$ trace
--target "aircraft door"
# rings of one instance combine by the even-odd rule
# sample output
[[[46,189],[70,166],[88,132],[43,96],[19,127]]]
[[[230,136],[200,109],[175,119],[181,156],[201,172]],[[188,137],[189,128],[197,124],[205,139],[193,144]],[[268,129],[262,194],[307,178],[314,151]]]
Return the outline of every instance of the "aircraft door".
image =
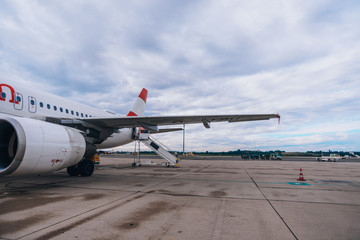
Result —
[[[14,92],[15,101],[14,102],[14,108],[17,110],[22,110],[23,108],[23,97],[21,93]]]
[[[33,97],[29,96],[28,99],[28,108],[29,112],[34,113],[36,113],[37,107],[37,102],[35,98],[36,97]]]

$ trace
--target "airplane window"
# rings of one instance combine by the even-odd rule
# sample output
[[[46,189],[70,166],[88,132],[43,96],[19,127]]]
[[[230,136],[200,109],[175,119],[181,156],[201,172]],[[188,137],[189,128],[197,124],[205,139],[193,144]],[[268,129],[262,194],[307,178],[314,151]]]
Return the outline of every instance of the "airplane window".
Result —
[[[50,109],[51,108],[50,104],[47,104],[47,108]]]
[[[63,108],[61,106],[60,108],[60,112],[63,112]]]
[[[72,110],[71,109],[71,114],[74,115],[74,111]]]
[[[57,107],[55,106],[54,105],[54,110],[57,111]]]
[[[17,96],[16,99],[17,102],[21,102],[21,97]]]
[[[33,100],[30,101],[31,105],[35,105],[35,101]]]
[[[83,113],[81,113],[81,117],[84,117]]]
[[[1,98],[5,99],[6,97],[6,93],[5,92],[1,92]]]
[[[85,117],[88,117],[87,113],[86,115],[85,113]]]
[[[79,114],[80,113],[76,112],[76,115],[79,116]]]
[[[40,102],[40,106],[42,109],[44,105],[43,102]]]
[[[67,108],[66,111],[67,115],[69,112],[69,110]]]

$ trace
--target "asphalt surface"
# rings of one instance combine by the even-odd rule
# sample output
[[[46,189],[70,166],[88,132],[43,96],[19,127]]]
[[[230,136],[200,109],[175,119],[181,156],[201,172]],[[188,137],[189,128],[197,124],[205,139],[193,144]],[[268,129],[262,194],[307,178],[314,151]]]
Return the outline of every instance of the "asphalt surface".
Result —
[[[168,168],[160,166],[146,166],[131,168],[133,157],[101,156],[101,162],[92,177],[69,177],[65,170],[41,176],[21,177],[0,177],[0,239],[207,239],[328,239],[360,239],[360,162],[325,162],[285,160],[286,161],[240,161],[232,159],[222,160],[182,160],[179,168]],[[295,180],[299,177],[300,167],[307,181],[301,182]],[[143,162],[156,160],[143,157]]]

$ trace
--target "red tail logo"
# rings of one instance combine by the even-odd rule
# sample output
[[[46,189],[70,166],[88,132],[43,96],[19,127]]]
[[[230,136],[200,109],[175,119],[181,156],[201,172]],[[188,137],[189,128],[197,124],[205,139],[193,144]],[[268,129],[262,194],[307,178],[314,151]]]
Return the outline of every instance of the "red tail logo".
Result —
[[[0,84],[0,93],[4,92],[3,91],[3,87],[7,87],[11,92],[11,100],[8,102],[12,103],[19,104],[19,102],[17,102],[15,96],[15,92],[14,88],[9,85],[5,84]],[[5,101],[7,99],[3,98],[0,94],[0,99],[1,101]]]

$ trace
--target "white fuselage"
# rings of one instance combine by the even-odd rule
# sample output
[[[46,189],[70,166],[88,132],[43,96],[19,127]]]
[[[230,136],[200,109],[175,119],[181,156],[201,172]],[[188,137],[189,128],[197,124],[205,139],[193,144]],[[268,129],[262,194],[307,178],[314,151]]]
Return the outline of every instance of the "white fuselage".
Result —
[[[46,120],[47,118],[66,119],[78,119],[80,120],[90,118],[101,118],[114,117],[114,115],[110,113],[73,101],[58,96],[43,92],[33,88],[24,86],[13,81],[8,81],[0,80],[0,114],[4,116],[8,115],[12,116],[42,120]],[[126,128],[122,128],[116,133],[114,133],[104,141],[96,145],[97,148],[110,148],[126,144],[132,141],[132,129]]]

